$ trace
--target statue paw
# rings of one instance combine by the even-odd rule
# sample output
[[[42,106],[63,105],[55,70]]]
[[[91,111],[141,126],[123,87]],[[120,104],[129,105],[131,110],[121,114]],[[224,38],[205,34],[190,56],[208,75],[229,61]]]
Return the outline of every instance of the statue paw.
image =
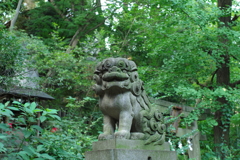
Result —
[[[98,140],[102,140],[113,139],[114,138],[113,135],[105,133],[103,133],[98,136]]]
[[[130,139],[135,140],[142,140],[146,138],[146,137],[144,133],[137,132],[133,132],[132,134],[131,132],[131,136]]]
[[[115,133],[114,136],[116,139],[129,139],[130,137],[130,132],[128,131],[119,131]]]

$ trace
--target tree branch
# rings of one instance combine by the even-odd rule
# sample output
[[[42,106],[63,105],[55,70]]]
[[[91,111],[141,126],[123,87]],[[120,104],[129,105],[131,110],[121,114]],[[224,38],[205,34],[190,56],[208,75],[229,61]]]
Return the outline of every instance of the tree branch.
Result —
[[[24,0],[19,0],[18,3],[16,10],[16,12],[11,22],[9,30],[12,31],[13,30],[17,19],[20,11],[21,5],[23,1]]]
[[[213,73],[211,79],[211,84],[213,84],[213,80],[218,71],[218,69],[216,69]]]
[[[240,16],[240,15],[236,15],[236,13],[233,18],[232,17],[231,22],[233,22],[237,20]]]
[[[77,37],[81,30],[82,33],[87,27],[90,23],[90,21],[95,17],[93,16],[89,18],[88,19],[85,25],[84,26],[80,26],[77,31],[76,31],[69,44],[70,47],[71,45],[71,49],[72,48],[76,47],[73,45],[76,40],[79,39],[80,39],[81,35],[80,37]],[[88,12],[85,17],[86,20],[89,15],[91,13],[96,9],[99,7],[102,7],[100,6],[96,6],[90,10],[92,11],[90,12]],[[95,29],[101,25],[105,22],[106,18],[105,18],[102,24],[101,22],[99,26],[99,24],[95,27],[94,27],[85,33],[86,34],[87,34],[91,31]],[[69,52],[69,49],[68,50]]]
[[[131,23],[130,27],[127,33],[124,38],[123,43],[122,41],[122,45],[118,53],[120,53],[123,48],[126,44],[126,40],[132,28],[133,24],[135,20],[135,18],[134,18]]]
[[[57,6],[54,1],[55,0],[50,0],[51,4],[55,7],[54,8],[59,15],[64,19],[62,20],[69,21],[70,23],[70,21],[60,10],[60,8],[59,10]]]
[[[208,84],[209,80],[205,80],[207,81],[205,83],[201,83],[197,80],[199,79],[194,79],[194,82],[201,87],[206,87],[210,89],[212,89],[212,86],[211,86],[213,83],[214,78],[217,73],[218,69],[216,69],[212,74],[211,81],[210,79],[210,85],[209,82]]]
[[[206,85],[201,83],[196,79],[195,80],[196,84],[200,86],[201,87],[208,87]]]
[[[81,27],[79,27],[77,31],[76,31],[69,44],[70,48],[67,49],[67,53],[69,53],[71,49],[72,49],[76,46],[77,42],[81,37],[82,36],[78,36],[80,32],[82,32],[86,29],[89,24],[88,22],[85,26]],[[102,22],[98,24],[94,27],[85,32],[85,34],[87,34],[100,26],[103,25],[106,19],[106,17]]]
[[[230,84],[231,85],[229,86],[233,88],[236,87],[236,85],[240,84],[240,80],[239,80],[235,82]]]
[[[79,27],[77,31],[76,31],[69,44],[69,46],[72,46],[73,43],[77,37],[77,36],[80,32],[82,29],[82,27]]]
[[[233,57],[233,58],[238,61],[240,60],[236,57],[232,55],[229,56]]]
[[[100,26],[103,25],[106,19],[106,17],[103,21],[94,27],[88,30],[86,33],[87,34]]]
[[[182,9],[181,10],[182,12],[187,15],[190,19],[196,23],[197,23],[197,24],[200,28],[202,31],[202,26],[196,22],[197,21],[193,18],[186,12]]]
[[[82,37],[77,35],[79,34],[79,33],[84,31],[90,23],[90,22],[94,16],[90,18],[89,18],[86,23],[82,28],[81,25],[75,33],[69,44],[70,48],[67,49],[67,53],[69,53],[70,49],[74,48],[76,45],[76,41],[77,41]],[[109,17],[104,18],[104,20],[100,23],[90,29],[85,32],[85,34],[87,34],[100,26],[104,24],[105,20],[111,16],[112,14],[108,16]],[[94,11],[98,6],[95,6],[97,7],[93,8]],[[89,13],[85,16],[86,18],[89,14]],[[116,10],[116,9],[113,11],[113,14]]]

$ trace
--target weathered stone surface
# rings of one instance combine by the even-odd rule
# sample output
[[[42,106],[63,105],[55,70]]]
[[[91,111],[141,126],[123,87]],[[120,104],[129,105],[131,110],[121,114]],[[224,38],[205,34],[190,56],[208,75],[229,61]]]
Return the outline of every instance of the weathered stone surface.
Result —
[[[164,144],[160,145],[152,145],[154,144],[145,145],[144,140],[137,140],[117,139],[110,139],[112,140],[107,140],[95,142],[93,144],[93,151],[86,152],[85,155],[85,160],[176,160],[177,156],[176,152],[172,151],[170,151],[170,147],[169,143],[165,142]]]
[[[200,144],[199,140],[200,134],[198,131],[194,136],[193,134],[192,141],[192,145],[193,143],[192,150],[188,150],[189,159],[190,158],[197,160],[201,160]]]
[[[104,120],[103,133],[98,136],[99,141],[93,143],[93,151],[87,152],[85,154],[86,160],[176,160],[177,158],[176,152],[170,150],[169,144],[165,142],[166,127],[163,114],[159,108],[151,104],[144,90],[143,83],[139,78],[137,71],[137,67],[134,62],[124,58],[108,58],[99,63],[96,67],[94,78],[96,82],[93,88],[99,97],[99,107],[104,116],[103,122]]]
[[[160,145],[152,145],[154,144],[145,145],[145,141],[143,140],[136,140],[118,139],[109,139],[111,140],[106,140],[102,141],[94,142],[92,148],[93,146],[93,151],[99,150],[114,149],[127,149],[144,150],[157,150],[166,151],[170,151],[170,147],[169,143],[165,142],[164,144]]]
[[[107,58],[98,64],[94,73],[94,79],[96,83],[93,88],[98,96],[99,94],[99,107],[102,112],[104,116],[104,120],[103,133],[99,135],[98,140],[115,139],[135,139],[145,140],[145,144],[155,143],[153,145],[160,145],[165,142],[165,138],[166,126],[164,123],[164,118],[162,112],[157,108],[150,104],[149,100],[144,90],[143,83],[139,78],[137,71],[137,67],[134,62],[124,58]],[[116,124],[118,127],[115,133],[116,128]]]
[[[85,160],[176,160],[177,158],[176,152],[170,151],[149,150],[142,150],[124,149],[106,149],[108,150],[103,150],[93,151],[87,152],[85,156],[86,156]]]

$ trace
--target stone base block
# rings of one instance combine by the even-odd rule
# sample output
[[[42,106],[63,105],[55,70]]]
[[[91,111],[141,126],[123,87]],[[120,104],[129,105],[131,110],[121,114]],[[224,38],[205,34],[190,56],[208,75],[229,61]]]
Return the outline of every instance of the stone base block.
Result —
[[[172,151],[170,151],[170,147],[168,143],[167,142],[162,145],[155,145],[155,146],[151,144],[149,145],[144,145],[144,141],[142,140],[134,140],[116,139],[113,139],[109,140],[94,142],[93,145],[93,151],[86,152],[85,155],[85,160],[176,160],[177,156],[176,152]]]
[[[176,160],[177,158],[176,152],[171,151],[167,151],[149,150],[141,150],[123,149],[108,149],[104,150],[92,151],[86,152],[85,157],[86,157],[85,160]]]
[[[144,142],[146,141],[142,140],[138,140],[120,139],[112,139],[108,140],[105,140],[101,141],[93,142],[92,149],[93,147],[93,151],[98,150],[115,149],[134,149],[139,150],[137,149],[144,150],[155,150],[170,151],[170,147],[169,143],[165,142],[164,144],[160,145],[152,145],[154,144],[145,145]]]

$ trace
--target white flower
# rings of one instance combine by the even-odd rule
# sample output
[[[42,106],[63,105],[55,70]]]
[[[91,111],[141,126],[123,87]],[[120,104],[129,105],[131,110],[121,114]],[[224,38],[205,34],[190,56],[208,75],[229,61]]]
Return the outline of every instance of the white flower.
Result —
[[[191,152],[193,150],[191,140],[190,142],[190,138],[189,137],[187,141],[188,145],[188,146]]]

